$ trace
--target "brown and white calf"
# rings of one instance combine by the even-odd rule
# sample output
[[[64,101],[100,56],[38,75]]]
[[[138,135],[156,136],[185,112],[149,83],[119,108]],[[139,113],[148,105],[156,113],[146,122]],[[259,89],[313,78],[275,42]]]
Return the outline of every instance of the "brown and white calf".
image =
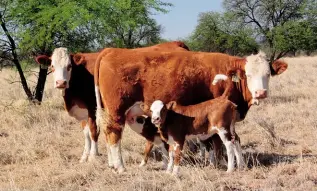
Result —
[[[151,118],[147,116],[143,115],[143,110],[140,108],[144,108],[143,107],[141,102],[137,102],[127,110],[126,115],[127,120],[126,121],[126,126],[129,126],[132,130],[140,135],[146,139],[146,144],[144,152],[144,156],[139,166],[143,166],[147,163],[149,156],[150,152],[152,149],[154,145],[155,145],[161,148],[162,152],[163,164],[162,168],[165,169],[167,168],[168,146],[166,142],[162,141],[162,140],[158,131],[158,128],[151,122]]]
[[[150,108],[152,123],[158,127],[161,137],[165,141],[169,144],[169,153],[170,159],[167,170],[169,172],[173,171],[173,174],[177,175],[179,171],[179,166],[181,154],[185,140],[193,136],[197,136],[200,140],[205,140],[217,133],[220,137],[226,147],[228,158],[228,167],[227,172],[232,172],[234,169],[234,155],[236,156],[238,168],[242,168],[244,164],[241,147],[234,129],[236,114],[237,116],[236,105],[227,99],[223,98],[215,98],[215,99],[203,102],[195,105],[184,106],[178,105],[175,101],[169,102],[166,106],[162,101],[158,100],[153,102]]]

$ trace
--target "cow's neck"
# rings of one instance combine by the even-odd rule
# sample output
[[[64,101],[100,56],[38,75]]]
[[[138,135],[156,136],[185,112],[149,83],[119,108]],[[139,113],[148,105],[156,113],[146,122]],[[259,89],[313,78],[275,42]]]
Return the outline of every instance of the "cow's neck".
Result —
[[[251,105],[252,100],[252,96],[248,89],[247,84],[247,80],[245,79],[240,79],[239,82],[234,82],[234,89],[232,95],[232,97],[230,97],[230,100],[234,102],[234,103],[238,105],[238,108],[237,108],[240,115],[241,119],[244,119],[248,111],[252,104]],[[244,71],[245,71],[246,58],[234,58],[230,65],[231,68],[240,69]]]

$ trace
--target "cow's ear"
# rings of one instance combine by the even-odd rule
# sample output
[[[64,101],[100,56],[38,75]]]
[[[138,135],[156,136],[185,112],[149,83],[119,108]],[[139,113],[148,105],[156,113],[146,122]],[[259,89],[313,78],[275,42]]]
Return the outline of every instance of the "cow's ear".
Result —
[[[46,55],[40,55],[35,58],[35,59],[37,63],[45,66],[50,66],[51,64],[51,58]]]
[[[83,55],[77,54],[73,54],[75,55],[71,55],[71,56],[73,60],[76,65],[80,65],[85,63],[85,57]]]
[[[273,76],[278,75],[282,73],[288,68],[288,64],[283,61],[279,60],[274,61],[271,65],[270,70],[271,68],[271,75]]]
[[[170,101],[167,105],[166,103],[166,108],[169,110],[173,110],[177,105],[176,101]]]

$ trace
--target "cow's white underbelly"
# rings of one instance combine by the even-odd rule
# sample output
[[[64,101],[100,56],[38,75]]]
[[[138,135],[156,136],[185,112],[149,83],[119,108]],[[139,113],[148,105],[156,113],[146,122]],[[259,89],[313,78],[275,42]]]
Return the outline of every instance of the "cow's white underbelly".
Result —
[[[88,118],[88,110],[84,108],[81,108],[76,105],[75,105],[69,110],[68,114],[69,112],[69,115],[77,119],[78,120],[87,120]]]

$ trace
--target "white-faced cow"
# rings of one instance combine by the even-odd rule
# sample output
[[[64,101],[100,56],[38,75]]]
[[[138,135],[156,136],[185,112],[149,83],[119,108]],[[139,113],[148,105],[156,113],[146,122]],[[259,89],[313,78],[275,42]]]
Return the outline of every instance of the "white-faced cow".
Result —
[[[99,130],[96,125],[96,117],[95,113],[96,109],[96,100],[94,86],[94,70],[95,62],[99,53],[85,53],[71,54],[67,48],[56,48],[53,52],[52,56],[42,55],[36,57],[36,61],[41,64],[45,64],[49,63],[53,72],[54,84],[54,88],[62,90],[65,108],[69,115],[82,122],[82,124],[85,140],[84,150],[80,162],[84,162],[88,159],[93,160],[98,153],[97,143],[99,134]],[[184,43],[177,41],[173,41],[148,47],[130,50],[133,51],[145,52],[150,51],[162,51],[166,50],[173,51],[188,51],[188,47]]]
[[[119,49],[103,50],[98,56],[95,67],[95,77],[96,93],[100,93],[101,96],[97,95],[97,119],[103,126],[109,148],[108,162],[112,164],[120,172],[125,170],[122,159],[120,142],[123,128],[126,120],[126,111],[135,103],[140,101],[149,106],[154,100],[160,100],[166,103],[173,100],[182,105],[192,105],[221,96],[224,90],[224,82],[213,87],[212,82],[216,74],[224,74],[232,68],[238,68],[246,72],[247,80],[241,80],[235,84],[235,88],[229,98],[233,103],[237,104],[238,118],[243,119],[251,105],[268,96],[268,84],[270,76],[280,74],[287,69],[287,64],[281,61],[276,61],[272,63],[272,68],[267,61],[265,54],[261,52],[255,55],[250,55],[245,58],[235,57],[224,54],[216,53],[190,52],[137,52],[129,50]],[[101,108],[103,102],[104,109]]]

